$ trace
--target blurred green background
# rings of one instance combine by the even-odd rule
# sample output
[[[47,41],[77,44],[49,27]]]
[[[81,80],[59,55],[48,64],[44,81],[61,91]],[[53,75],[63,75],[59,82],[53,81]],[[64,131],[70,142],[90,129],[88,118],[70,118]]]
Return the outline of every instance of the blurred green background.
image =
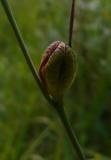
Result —
[[[0,160],[74,160],[72,151],[70,144],[65,135],[61,124],[54,110],[49,105],[44,98],[36,84],[32,75],[19,48],[18,44],[1,5],[0,3]],[[77,135],[81,144],[86,152],[90,152],[94,154],[96,160],[107,160],[107,157],[111,157],[111,37],[111,4],[110,0],[78,0],[76,3],[76,19],[73,45],[73,49],[77,54],[78,68],[76,80],[69,92],[65,96],[65,108],[71,124]],[[38,69],[41,56],[47,46],[52,42],[56,40],[61,40],[67,42],[68,36],[68,28],[71,0],[43,0],[45,1],[37,0],[18,0],[9,0],[18,24],[20,28],[34,62]]]

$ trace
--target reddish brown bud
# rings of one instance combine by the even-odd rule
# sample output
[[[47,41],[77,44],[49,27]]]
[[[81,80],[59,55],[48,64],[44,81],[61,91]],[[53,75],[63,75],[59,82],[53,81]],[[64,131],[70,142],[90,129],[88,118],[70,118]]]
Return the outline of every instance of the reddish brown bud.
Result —
[[[71,48],[63,42],[57,41],[55,41],[47,48],[42,58],[39,70],[39,75],[42,82],[45,87],[50,95],[57,99],[57,100],[62,98],[65,92],[71,85],[74,79],[76,71],[76,58],[74,54],[72,54]]]

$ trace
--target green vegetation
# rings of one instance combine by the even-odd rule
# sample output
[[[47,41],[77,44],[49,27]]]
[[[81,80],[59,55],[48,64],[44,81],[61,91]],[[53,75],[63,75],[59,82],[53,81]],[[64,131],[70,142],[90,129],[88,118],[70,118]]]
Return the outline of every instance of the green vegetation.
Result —
[[[73,155],[68,141],[64,134],[64,131],[58,121],[53,109],[49,107],[48,103],[45,100],[40,91],[36,86],[35,82],[28,68],[19,48],[14,35],[2,8],[0,4],[0,83],[0,160],[38,160],[42,159],[55,160],[73,160]],[[111,66],[110,43],[111,8],[110,1],[102,1],[91,0],[90,2],[87,0],[81,0],[76,3],[77,7],[76,18],[76,27],[74,35],[73,47],[78,56],[78,70],[75,84],[73,86],[65,98],[65,104],[66,110],[72,125],[75,129],[79,139],[86,152],[92,152],[97,160],[101,159],[105,160],[105,157],[111,157],[110,149],[111,147],[111,131],[110,127],[111,119],[110,99],[111,93],[110,94],[111,86],[111,75],[110,68]],[[44,3],[39,0],[25,1],[27,0],[18,1],[10,0],[16,19],[19,25],[24,38],[30,51],[35,64],[38,69],[41,56],[48,44],[49,44],[53,41],[58,40],[67,41],[68,33],[68,26],[70,2],[65,0],[60,2],[58,0],[54,1],[48,0],[44,0]],[[100,154],[104,155],[106,156],[101,156]]]

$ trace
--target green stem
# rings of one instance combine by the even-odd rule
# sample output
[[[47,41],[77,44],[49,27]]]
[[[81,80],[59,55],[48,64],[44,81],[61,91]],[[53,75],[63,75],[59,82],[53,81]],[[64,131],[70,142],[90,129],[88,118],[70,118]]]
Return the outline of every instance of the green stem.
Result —
[[[72,148],[73,146],[78,154],[79,159],[82,160],[86,160],[85,155],[84,155],[80,145],[76,136],[70,125],[69,120],[67,118],[66,114],[64,110],[64,107],[60,106],[58,106],[57,111],[57,112],[59,115],[61,121],[64,127],[68,137],[69,137],[69,139],[72,145]]]
[[[80,160],[85,160],[84,156],[82,152],[81,148],[75,135],[74,136],[70,126],[65,114],[65,113],[62,107],[51,98],[41,83],[41,80],[40,82],[39,77],[36,71],[36,69],[30,56],[29,55],[27,48],[23,39],[20,31],[18,27],[15,19],[12,12],[8,2],[7,0],[1,0],[1,2],[5,11],[9,21],[12,27],[18,42],[23,54],[30,69],[34,77],[36,82],[41,90],[44,96],[47,100],[57,111],[58,115],[60,118],[66,130],[68,136],[71,141],[72,145],[73,145],[73,149],[75,149],[77,153]]]
[[[48,95],[48,93],[47,93],[39,79],[39,77],[36,71],[36,69],[30,56],[28,52],[28,50],[22,37],[21,33],[14,17],[11,9],[7,0],[1,0],[1,2],[3,6],[9,21],[15,34],[17,40],[24,56],[29,67],[35,79],[35,80],[39,86],[43,94],[48,101],[51,101],[50,97]]]
[[[68,44],[71,48],[72,46],[72,42],[73,30],[75,17],[75,0],[72,0],[72,4],[70,16],[69,30],[69,37]]]

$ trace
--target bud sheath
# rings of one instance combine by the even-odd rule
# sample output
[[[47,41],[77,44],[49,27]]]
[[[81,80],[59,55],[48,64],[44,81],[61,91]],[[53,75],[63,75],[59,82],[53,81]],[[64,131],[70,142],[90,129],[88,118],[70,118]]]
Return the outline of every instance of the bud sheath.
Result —
[[[65,92],[71,85],[74,79],[76,71],[76,58],[74,54],[72,54],[72,51],[70,47],[63,42],[57,41],[55,41],[48,47],[43,55],[40,66],[39,71],[39,75],[42,82],[45,87],[50,95],[54,97],[57,100],[61,99],[63,96]]]

